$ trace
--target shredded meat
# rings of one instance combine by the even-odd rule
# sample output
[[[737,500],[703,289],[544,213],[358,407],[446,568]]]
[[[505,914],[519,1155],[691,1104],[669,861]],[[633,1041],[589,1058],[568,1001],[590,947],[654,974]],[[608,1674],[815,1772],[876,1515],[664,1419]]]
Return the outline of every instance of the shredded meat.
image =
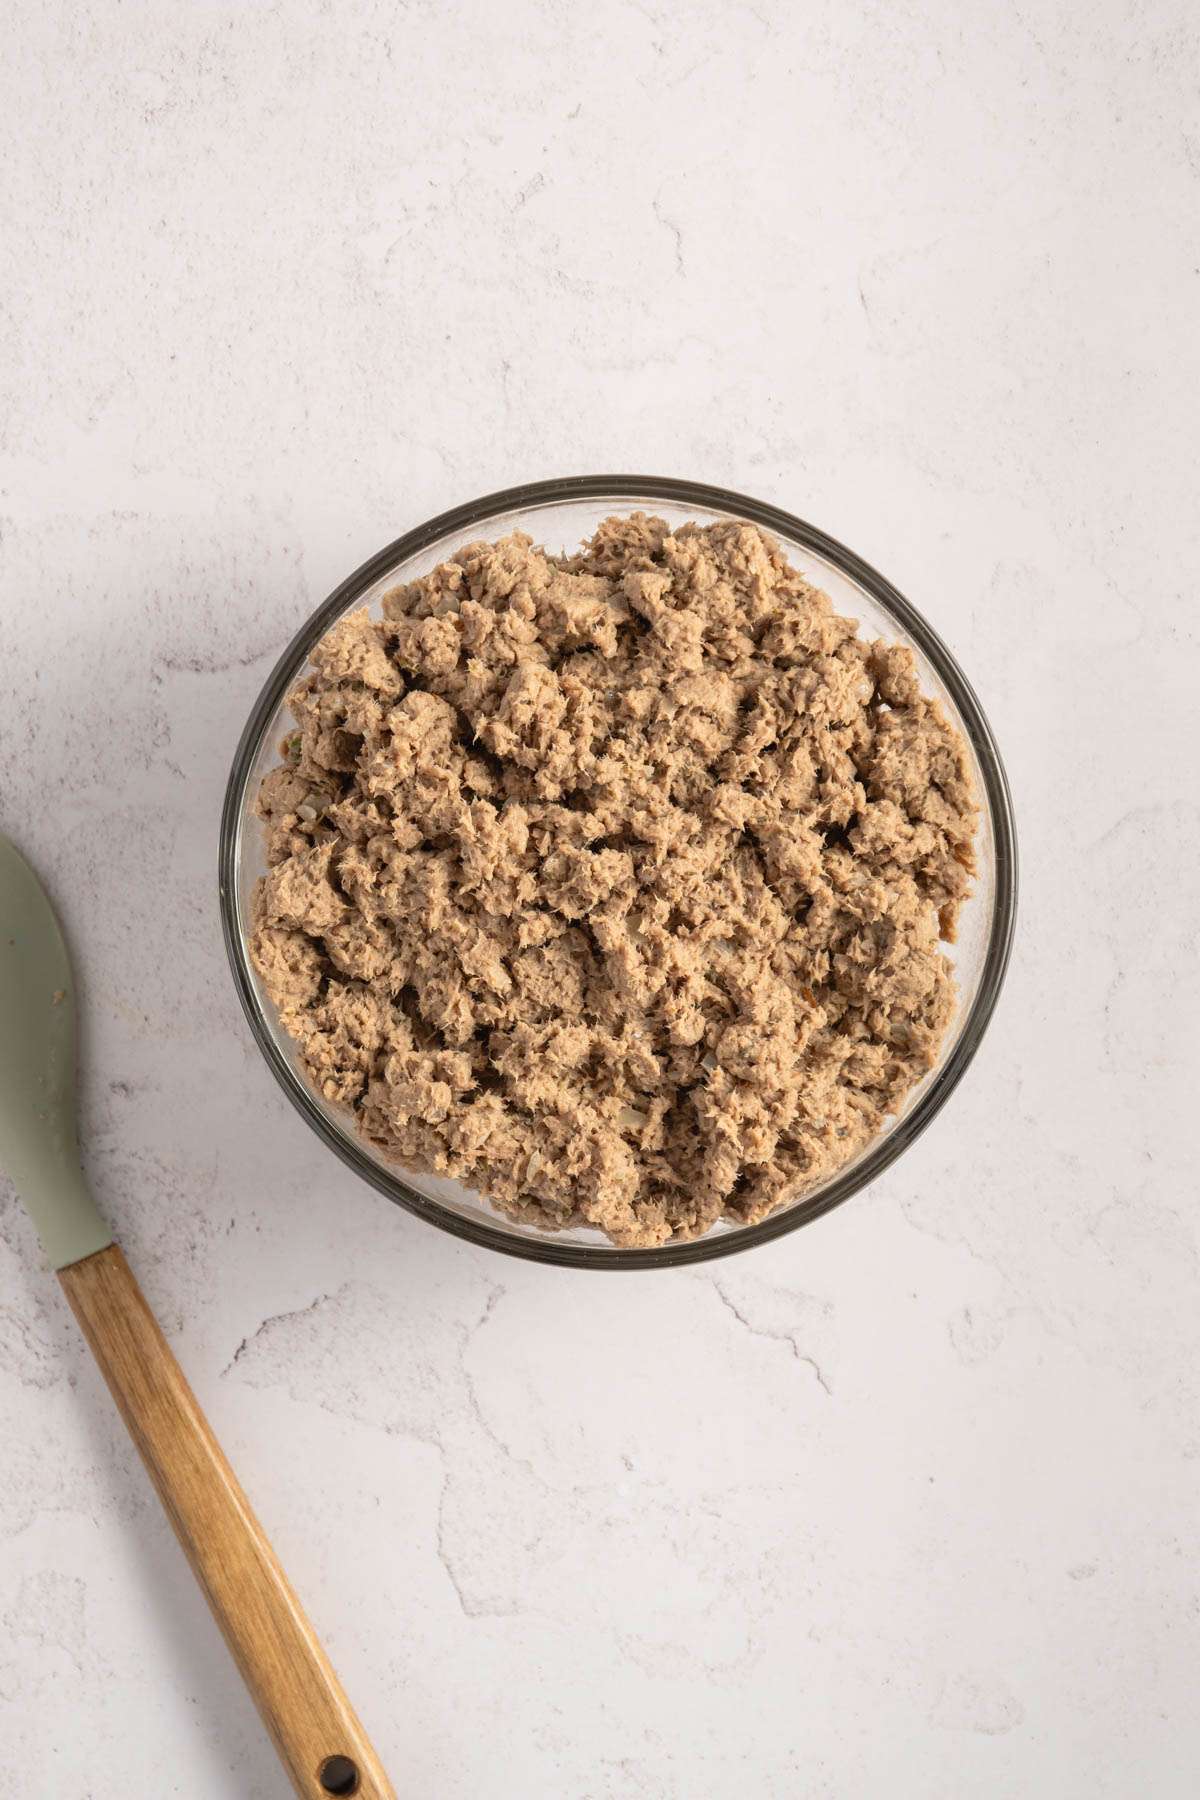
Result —
[[[253,961],[317,1088],[399,1167],[460,1178],[508,1214],[548,1228],[588,1222],[628,1247],[696,1237],[722,1217],[751,1223],[819,1182],[860,1150],[934,1062],[956,1002],[951,967],[941,951],[971,884],[976,813],[965,746],[936,701],[922,694],[909,650],[862,640],[760,530],[740,522],[679,528],[640,514],[608,519],[578,556],[549,556],[522,534],[465,547],[426,577],[386,595],[380,621],[356,611],[326,634],[289,701],[297,725],[257,797],[270,866],[258,894]]]

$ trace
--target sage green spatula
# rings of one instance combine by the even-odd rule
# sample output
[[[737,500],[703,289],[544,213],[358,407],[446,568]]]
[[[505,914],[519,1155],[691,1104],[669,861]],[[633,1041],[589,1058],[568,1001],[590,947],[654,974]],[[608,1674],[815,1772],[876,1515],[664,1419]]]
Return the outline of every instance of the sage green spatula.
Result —
[[[35,875],[8,839],[0,835],[0,1164],[15,1180],[65,1292],[298,1795],[307,1800],[354,1794],[365,1800],[396,1800],[392,1788],[341,1686],[112,1235],[91,1198],[79,1162],[75,1114],[75,1010],[70,965],[57,919]]]

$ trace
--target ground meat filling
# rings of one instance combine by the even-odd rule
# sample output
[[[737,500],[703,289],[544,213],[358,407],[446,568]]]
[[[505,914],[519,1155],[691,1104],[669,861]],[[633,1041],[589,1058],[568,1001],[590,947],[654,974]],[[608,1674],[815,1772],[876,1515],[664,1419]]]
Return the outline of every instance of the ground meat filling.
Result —
[[[624,1247],[697,1237],[722,1217],[752,1223],[821,1180],[862,1148],[933,1063],[956,1004],[952,971],[941,950],[970,886],[977,815],[964,742],[920,684],[907,649],[863,641],[758,528],[738,523],[679,527],[638,514],[607,519],[578,556],[550,557],[522,534],[465,547],[426,577],[386,595],[380,621],[356,611],[326,634],[289,701],[296,725],[258,796],[270,867],[257,893],[253,962],[315,1085],[396,1165],[458,1178],[510,1215],[547,1228],[590,1223]]]

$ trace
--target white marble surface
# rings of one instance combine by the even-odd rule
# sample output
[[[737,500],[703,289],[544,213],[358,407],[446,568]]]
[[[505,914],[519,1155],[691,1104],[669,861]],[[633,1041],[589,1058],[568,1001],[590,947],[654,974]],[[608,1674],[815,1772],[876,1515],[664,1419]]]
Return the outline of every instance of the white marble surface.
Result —
[[[1194,1131],[1197,1087],[1196,443],[1200,232],[1197,25],[1188,2],[789,4],[199,4],[52,0],[10,15],[0,85],[5,261],[0,333],[0,816],[53,884],[83,969],[86,1160],[100,1195],[404,1794],[445,1800],[759,1797],[1186,1800],[1196,1792],[1200,1346]],[[929,612],[975,680],[1009,760],[1025,862],[1020,942],[1000,1012],[973,1071],[922,1143],[867,1194],[788,1242],[696,1272],[607,1278],[535,1268],[459,1245],[390,1208],[330,1159],[286,1105],[247,1036],[223,962],[213,877],[218,807],[235,737],[270,663],[299,620],[368,552],[434,511],[511,481],[604,467],[692,475],[769,497],[853,543]],[[267,1800],[285,1784],[7,1186],[0,1188],[0,1744],[37,1800]]]

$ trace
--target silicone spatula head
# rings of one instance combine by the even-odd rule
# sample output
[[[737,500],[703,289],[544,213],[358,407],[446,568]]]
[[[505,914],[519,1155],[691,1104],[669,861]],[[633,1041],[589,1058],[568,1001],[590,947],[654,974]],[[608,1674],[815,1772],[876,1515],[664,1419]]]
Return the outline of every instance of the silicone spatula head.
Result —
[[[76,1033],[73,981],[65,943],[51,904],[34,873],[9,839],[0,834],[0,1167],[13,1179],[32,1217],[52,1266],[58,1270],[107,1246],[113,1240],[88,1191],[79,1162],[75,1089]]]

